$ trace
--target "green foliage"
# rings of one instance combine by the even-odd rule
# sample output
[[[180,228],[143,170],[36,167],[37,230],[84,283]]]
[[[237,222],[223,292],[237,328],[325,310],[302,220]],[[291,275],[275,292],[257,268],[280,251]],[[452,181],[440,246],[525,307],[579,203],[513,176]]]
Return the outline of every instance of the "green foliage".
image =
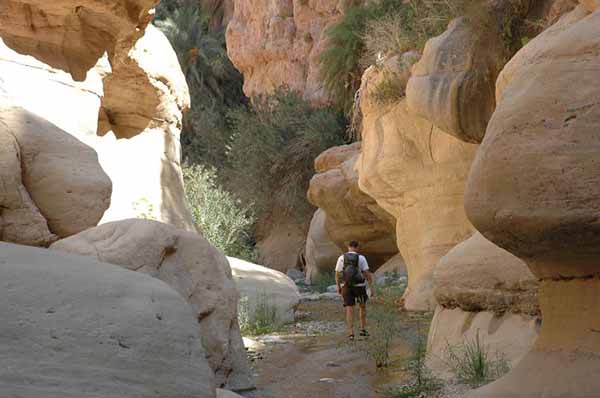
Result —
[[[245,102],[242,90],[242,77],[229,59],[227,54],[224,29],[212,29],[210,25],[210,16],[200,9],[197,2],[186,0],[180,1],[172,0],[164,5],[154,22],[167,36],[177,55],[190,90],[192,106],[184,121],[184,132],[182,136],[183,158],[190,163],[201,163],[220,168],[225,163],[227,144],[230,138],[230,130],[225,120],[229,108],[236,107]],[[206,7],[217,6],[213,4]]]
[[[307,207],[306,194],[309,180],[314,172],[314,158],[325,149],[343,142],[345,121],[340,115],[327,108],[313,108],[296,94],[285,90],[279,90],[273,96],[254,98],[250,106],[233,109],[228,115],[232,133],[227,155],[229,168],[228,184],[245,203],[254,203],[258,213],[263,214],[274,209],[281,209],[285,212],[303,214],[302,207]]]
[[[251,230],[254,220],[250,209],[242,206],[238,200],[234,199],[232,195],[216,184],[216,173],[214,169],[207,169],[197,165],[184,165],[183,169],[186,193],[186,198],[194,220],[201,230],[206,239],[229,256],[241,258],[251,261],[256,260],[251,239]]]
[[[238,320],[242,334],[255,336],[267,334],[275,332],[281,329],[282,325],[278,318],[276,306],[272,304],[268,295],[265,291],[256,295],[256,301],[253,312],[249,298],[245,296],[240,299],[238,306]]]
[[[406,369],[411,379],[408,383],[389,389],[387,396],[390,398],[413,398],[430,397],[442,388],[442,383],[432,375],[430,370],[426,367],[427,351],[427,345],[426,336],[419,324],[418,334],[413,353],[406,361]]]
[[[468,341],[464,341],[462,345],[454,347],[447,344],[447,357],[446,362],[455,375],[458,381],[477,387],[495,380],[505,374],[510,370],[508,363],[503,354],[497,352],[491,353],[489,348],[480,337],[478,329],[475,339]]]
[[[371,97],[378,105],[385,105],[397,102],[405,95],[405,87],[406,83],[405,79],[403,80],[399,73],[393,72],[384,73],[383,80],[372,89],[371,93]]]
[[[336,271],[332,270],[328,272],[320,272],[315,278],[311,286],[312,289],[320,293],[327,292],[328,287],[336,284],[335,276],[335,272]]]

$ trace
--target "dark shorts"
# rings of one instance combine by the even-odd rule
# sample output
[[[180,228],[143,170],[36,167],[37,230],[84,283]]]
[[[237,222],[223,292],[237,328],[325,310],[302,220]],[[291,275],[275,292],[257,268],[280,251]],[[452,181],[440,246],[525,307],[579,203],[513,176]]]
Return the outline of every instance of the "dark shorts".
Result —
[[[364,304],[368,301],[368,297],[366,287],[355,287],[347,288],[345,285],[342,289],[343,302],[344,307],[349,306],[354,306],[357,302],[360,304]]]

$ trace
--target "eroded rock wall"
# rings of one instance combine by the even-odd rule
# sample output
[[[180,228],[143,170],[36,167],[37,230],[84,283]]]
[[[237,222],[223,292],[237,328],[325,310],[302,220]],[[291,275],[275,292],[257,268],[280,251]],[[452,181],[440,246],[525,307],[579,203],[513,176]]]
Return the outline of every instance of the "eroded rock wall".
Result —
[[[328,99],[319,76],[318,62],[320,54],[324,51],[326,44],[324,33],[327,28],[339,20],[348,1],[332,0],[234,0],[235,11],[227,31],[227,43],[229,56],[234,64],[244,75],[244,92],[249,97],[270,93],[278,87],[286,86],[292,90],[297,91],[312,103],[319,104],[326,103]]]

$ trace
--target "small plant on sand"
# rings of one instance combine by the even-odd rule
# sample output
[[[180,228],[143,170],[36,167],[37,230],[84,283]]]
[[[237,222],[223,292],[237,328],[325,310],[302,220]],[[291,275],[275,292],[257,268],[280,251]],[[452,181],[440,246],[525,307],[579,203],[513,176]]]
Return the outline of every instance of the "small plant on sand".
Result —
[[[335,272],[332,270],[328,272],[323,271],[316,276],[311,286],[314,290],[320,293],[324,293],[327,292],[328,287],[336,284],[335,277]]]
[[[427,348],[426,337],[422,331],[420,324],[418,328],[417,338],[413,354],[406,361],[406,370],[412,378],[408,383],[389,389],[387,395],[388,398],[429,398],[442,388],[442,383],[432,375],[426,364],[427,354]]]
[[[446,363],[455,375],[458,381],[476,387],[483,385],[495,380],[508,372],[510,368],[506,359],[502,353],[496,352],[491,352],[490,347],[485,344],[478,331],[473,340],[466,340],[460,345],[454,347],[447,343],[447,356]]]
[[[242,333],[255,336],[267,334],[275,332],[281,328],[282,324],[278,318],[276,306],[272,303],[267,293],[263,292],[256,295],[256,301],[253,308],[250,304],[249,298],[245,296],[241,298],[238,304],[238,320]]]

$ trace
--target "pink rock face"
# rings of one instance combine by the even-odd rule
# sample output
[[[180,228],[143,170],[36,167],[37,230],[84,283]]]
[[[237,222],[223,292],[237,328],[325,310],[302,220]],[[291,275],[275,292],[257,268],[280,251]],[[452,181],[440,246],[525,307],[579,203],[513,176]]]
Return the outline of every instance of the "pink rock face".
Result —
[[[525,260],[531,270],[540,280],[539,296],[543,322],[539,337],[533,348],[512,372],[503,378],[474,392],[469,398],[595,397],[600,395],[600,316],[600,228],[597,220],[600,209],[598,189],[600,178],[600,139],[598,135],[600,128],[600,11],[590,12],[590,2],[586,2],[524,47],[503,70],[497,82],[497,108],[491,120],[471,172],[466,193],[466,207],[469,218],[477,229],[490,240]]]
[[[244,92],[249,97],[270,93],[278,87],[285,86],[300,93],[308,100],[318,104],[328,101],[320,79],[318,63],[320,55],[325,47],[325,30],[339,19],[342,14],[342,3],[338,0],[235,0],[235,11],[227,31],[227,43],[229,55],[234,64],[244,75]]]

